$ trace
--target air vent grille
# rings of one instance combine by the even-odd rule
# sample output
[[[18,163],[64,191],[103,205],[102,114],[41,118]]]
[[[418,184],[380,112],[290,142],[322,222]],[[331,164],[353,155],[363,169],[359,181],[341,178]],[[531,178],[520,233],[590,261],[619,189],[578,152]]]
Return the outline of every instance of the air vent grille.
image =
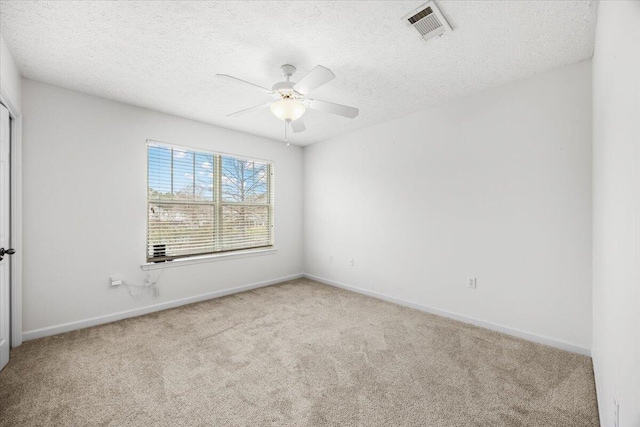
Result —
[[[441,35],[452,30],[450,26],[438,8],[433,0],[431,0],[413,11],[404,17],[403,18],[408,25],[414,27],[425,40]]]
[[[442,23],[438,19],[434,14],[432,14],[417,22],[414,26],[422,36],[428,35],[428,34],[437,30],[443,27]]]
[[[432,14],[432,10],[431,7],[427,7],[427,8],[423,10],[417,14],[408,19],[411,24],[415,24],[418,21],[426,17],[427,16]]]

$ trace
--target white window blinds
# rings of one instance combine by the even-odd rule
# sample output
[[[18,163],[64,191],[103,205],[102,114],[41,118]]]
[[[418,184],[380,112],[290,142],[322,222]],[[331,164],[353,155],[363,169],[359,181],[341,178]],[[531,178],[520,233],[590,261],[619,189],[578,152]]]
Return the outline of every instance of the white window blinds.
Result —
[[[229,251],[269,247],[273,245],[273,165],[267,162],[237,158],[229,155],[209,153],[152,143],[148,143],[148,215],[147,262],[166,261],[182,257],[201,255]]]

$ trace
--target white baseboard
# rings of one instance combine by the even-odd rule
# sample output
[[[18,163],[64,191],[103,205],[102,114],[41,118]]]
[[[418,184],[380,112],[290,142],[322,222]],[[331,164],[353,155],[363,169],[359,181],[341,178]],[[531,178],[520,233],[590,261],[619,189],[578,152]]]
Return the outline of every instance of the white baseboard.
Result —
[[[607,418],[603,412],[605,405],[601,402],[604,402],[601,390],[602,389],[601,385],[600,376],[599,352],[596,350],[596,346],[594,345],[591,352],[593,372],[594,374],[594,379],[596,394],[596,401],[598,409],[599,415],[599,419],[601,420],[601,424],[604,425],[604,422]]]
[[[153,305],[91,318],[23,332],[22,337],[24,342],[30,340],[72,331],[86,328],[155,312],[184,305],[216,298],[271,285],[303,277],[304,275],[302,273],[294,275],[287,276],[232,288],[212,292]]]
[[[587,356],[591,356],[591,350],[576,344],[544,336],[515,329],[455,313],[440,309],[431,307],[394,297],[374,291],[364,289],[305,273],[304,277],[314,280],[318,282],[380,299],[397,304],[429,313],[449,318],[466,323],[503,333],[534,342],[561,349],[570,352]]]
[[[271,285],[303,277],[325,284],[337,287],[433,314],[438,315],[535,342],[586,356],[591,356],[591,350],[576,344],[511,328],[440,309],[416,303],[373,291],[360,288],[309,274],[300,273],[295,275],[287,276],[269,280],[180,299],[153,305],[91,318],[23,332],[22,336],[25,341],[72,331],[151,313],[188,304],[207,300]]]

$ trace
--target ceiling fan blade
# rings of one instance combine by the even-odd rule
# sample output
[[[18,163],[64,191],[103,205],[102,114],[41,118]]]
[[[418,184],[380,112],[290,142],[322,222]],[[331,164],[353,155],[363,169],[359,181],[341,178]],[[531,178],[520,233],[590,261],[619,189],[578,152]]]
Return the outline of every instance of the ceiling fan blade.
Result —
[[[243,80],[229,75],[223,74],[216,74],[216,77],[222,78],[226,80],[254,87],[268,94],[272,94],[273,92],[272,90],[262,86]]]
[[[262,109],[267,107],[271,105],[271,103],[265,103],[267,104],[262,104],[238,111],[227,115],[226,117],[230,117],[237,116],[256,110]]]
[[[336,77],[333,72],[327,68],[320,65],[317,65],[299,81],[294,85],[293,89],[302,94],[307,94],[319,87],[325,84]]]
[[[342,116],[349,118],[355,118],[359,113],[359,109],[357,108],[342,105],[324,101],[309,99],[308,102],[308,107],[312,109],[320,111],[334,114]]]
[[[294,133],[297,133],[305,131],[306,129],[304,122],[302,118],[300,118],[296,120],[291,122],[291,127]]]

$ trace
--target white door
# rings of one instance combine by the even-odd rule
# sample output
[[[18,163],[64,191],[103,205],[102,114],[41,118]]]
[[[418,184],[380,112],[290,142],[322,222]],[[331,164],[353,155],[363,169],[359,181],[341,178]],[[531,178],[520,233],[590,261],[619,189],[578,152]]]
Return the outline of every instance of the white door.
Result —
[[[9,180],[10,176],[9,162],[10,142],[10,123],[9,112],[4,106],[0,104],[0,259],[0,303],[0,370],[6,365],[9,359],[10,342],[9,338],[10,330],[10,276],[9,255],[14,252],[9,247],[9,234],[10,226],[9,222],[10,208],[9,204],[10,200],[10,184]]]

